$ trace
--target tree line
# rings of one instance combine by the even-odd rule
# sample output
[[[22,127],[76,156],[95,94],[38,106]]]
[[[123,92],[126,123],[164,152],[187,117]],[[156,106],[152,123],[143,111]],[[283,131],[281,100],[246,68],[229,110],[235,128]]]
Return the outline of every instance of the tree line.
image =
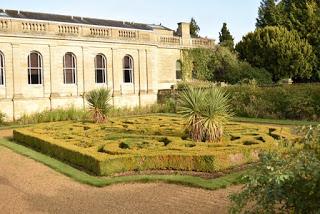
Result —
[[[258,17],[256,21],[256,28],[254,32],[250,32],[242,38],[238,44],[234,45],[234,39],[229,30],[225,22],[219,34],[219,46],[205,55],[202,50],[191,50],[189,55],[194,64],[193,75],[200,79],[215,81],[223,81],[231,83],[235,83],[243,80],[254,79],[260,82],[276,82],[282,79],[291,78],[296,82],[303,82],[320,81],[320,0],[262,0],[258,12]],[[195,37],[199,36],[200,27],[197,24],[194,18],[192,18],[191,25],[191,35]],[[200,62],[200,55],[205,58],[206,63]]]

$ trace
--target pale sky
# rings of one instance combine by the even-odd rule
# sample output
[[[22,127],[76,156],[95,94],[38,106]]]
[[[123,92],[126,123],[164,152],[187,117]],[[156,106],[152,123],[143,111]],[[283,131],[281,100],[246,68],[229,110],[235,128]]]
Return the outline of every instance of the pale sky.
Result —
[[[222,26],[223,22],[227,22],[229,29],[238,42],[247,32],[254,31],[258,8],[260,4],[260,0],[104,0],[15,0],[1,0],[0,8],[30,11],[35,12],[41,12],[97,18],[155,24],[161,24],[175,30],[178,22],[189,21],[191,17],[194,17],[201,29],[199,34],[202,36],[217,39]]]

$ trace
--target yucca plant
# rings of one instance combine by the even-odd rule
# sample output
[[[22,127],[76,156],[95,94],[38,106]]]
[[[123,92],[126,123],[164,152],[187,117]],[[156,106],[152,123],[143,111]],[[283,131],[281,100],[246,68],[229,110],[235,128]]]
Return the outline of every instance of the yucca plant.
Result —
[[[232,116],[230,109],[228,96],[218,88],[208,88],[210,89],[188,87],[188,88],[180,93],[178,99],[178,113],[182,114],[187,120],[187,131],[189,132],[191,139],[198,142],[202,141],[217,142],[221,141],[223,134],[223,128],[225,124],[229,121]]]
[[[99,88],[101,89],[96,89],[91,91],[86,94],[86,99],[90,107],[89,109],[92,115],[92,119],[97,123],[101,123],[106,121],[108,112],[109,112],[112,107],[109,103],[109,102],[111,98],[110,91],[104,88]]]
[[[206,90],[205,95],[205,102],[202,111],[201,110],[202,116],[202,123],[203,129],[205,133],[205,139],[210,142],[218,142],[222,139],[224,132],[224,128],[225,124],[229,121],[233,115],[229,103],[229,98],[227,94],[218,88],[211,88]]]
[[[203,131],[201,120],[201,113],[203,104],[205,101],[204,93],[204,89],[200,88],[187,87],[187,89],[182,91],[179,95],[178,98],[178,113],[183,115],[187,120],[187,130],[190,134],[191,138],[195,141],[201,141],[203,138]]]

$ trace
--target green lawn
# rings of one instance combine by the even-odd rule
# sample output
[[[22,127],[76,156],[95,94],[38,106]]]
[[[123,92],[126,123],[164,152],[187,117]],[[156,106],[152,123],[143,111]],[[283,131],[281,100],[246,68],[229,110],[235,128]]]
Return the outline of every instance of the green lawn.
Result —
[[[45,155],[19,144],[13,142],[6,139],[0,139],[0,150],[2,146],[8,148],[17,153],[23,155],[39,162],[71,178],[76,181],[86,184],[98,187],[101,187],[119,183],[129,183],[140,182],[144,183],[151,182],[161,182],[184,185],[188,186],[201,188],[206,189],[213,190],[226,187],[231,185],[240,184],[242,176],[251,173],[252,169],[230,174],[216,179],[204,179],[199,177],[178,175],[139,175],[135,176],[115,177],[98,177],[90,175],[71,166],[60,161]]]

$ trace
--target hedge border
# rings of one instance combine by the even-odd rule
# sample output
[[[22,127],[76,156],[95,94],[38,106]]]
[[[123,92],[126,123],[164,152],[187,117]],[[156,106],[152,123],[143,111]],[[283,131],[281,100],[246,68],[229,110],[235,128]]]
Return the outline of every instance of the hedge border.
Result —
[[[68,145],[59,141],[51,139],[42,140],[42,137],[23,129],[19,129],[13,131],[13,137],[15,141],[32,148],[40,152],[68,163],[74,166],[85,170],[96,175],[101,176],[111,175],[117,173],[132,171],[159,170],[173,170],[186,171],[211,172],[215,172],[227,169],[244,164],[254,162],[255,160],[252,153],[252,149],[247,149],[243,151],[236,151],[243,156],[243,160],[238,163],[229,163],[229,160],[226,161],[228,154],[233,156],[234,152],[228,151],[221,152],[214,155],[210,154],[197,155],[175,154],[147,155],[116,155],[108,156],[105,154],[97,154],[95,152],[84,150],[73,145]]]

